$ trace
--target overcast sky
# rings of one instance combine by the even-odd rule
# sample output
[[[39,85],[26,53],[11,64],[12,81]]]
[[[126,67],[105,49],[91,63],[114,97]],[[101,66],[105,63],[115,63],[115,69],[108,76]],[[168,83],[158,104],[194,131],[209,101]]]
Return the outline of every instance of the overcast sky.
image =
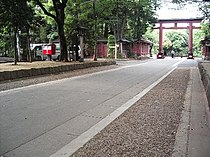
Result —
[[[181,19],[192,18],[200,17],[202,16],[201,13],[199,15],[198,4],[199,3],[189,4],[186,5],[182,8],[181,9],[178,5],[170,3],[168,0],[166,0],[166,1],[163,6],[161,6],[160,10],[157,11],[158,17],[158,19],[169,19],[173,18],[174,19],[179,19],[177,18]],[[179,8],[180,8],[179,10],[175,10]]]

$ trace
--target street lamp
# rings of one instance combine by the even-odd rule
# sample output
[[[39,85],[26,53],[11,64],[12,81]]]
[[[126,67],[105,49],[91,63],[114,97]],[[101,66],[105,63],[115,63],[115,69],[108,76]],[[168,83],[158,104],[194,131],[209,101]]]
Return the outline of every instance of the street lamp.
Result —
[[[84,30],[88,28],[86,28],[81,26],[78,26],[79,37],[80,41],[80,55],[81,53],[80,59],[79,61],[83,62],[84,60],[83,44],[83,38]],[[93,8],[94,24],[94,33],[96,30],[97,25],[96,27],[97,21],[96,10],[95,6],[96,4],[96,0],[89,0],[91,1],[87,1],[80,4],[81,5],[91,2],[93,2]],[[97,41],[94,47],[94,55],[93,60],[96,61],[97,61],[97,53],[96,51]],[[78,15],[77,13],[77,17],[78,19]]]
[[[83,37],[82,30],[79,31],[80,47],[80,57],[79,62],[84,62],[84,58],[83,47]]]
[[[82,62],[84,62],[84,53],[83,48],[84,50],[84,44],[83,39],[84,41],[84,37],[83,34],[84,36],[84,31],[88,29],[86,27],[78,26],[79,37],[80,43],[80,57],[79,61]]]

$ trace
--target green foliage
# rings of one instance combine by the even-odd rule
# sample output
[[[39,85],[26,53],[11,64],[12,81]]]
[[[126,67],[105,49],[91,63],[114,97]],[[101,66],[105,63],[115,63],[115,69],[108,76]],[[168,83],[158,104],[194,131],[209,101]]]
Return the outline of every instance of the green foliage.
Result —
[[[146,0],[140,0],[142,1],[137,1],[132,5],[134,5],[129,15],[129,25],[131,28],[131,30],[133,38],[140,39],[145,32],[146,32],[149,25],[155,22],[157,20],[154,17],[154,11],[156,11],[152,8],[154,7],[150,1]]]
[[[109,35],[108,40],[108,57],[113,58],[114,58],[115,52],[115,36],[113,35]]]
[[[67,44],[69,47],[79,43],[78,38],[79,30],[80,26],[86,28],[83,33],[85,43],[90,49],[94,49],[97,39],[107,39],[109,34],[113,34],[117,40],[124,38],[130,39],[139,38],[145,33],[148,26],[154,22],[155,10],[159,4],[159,0],[138,0],[134,1],[130,0],[88,0],[90,1],[82,0],[34,0],[30,1],[24,0],[21,1],[17,0],[8,0],[6,1],[0,1],[1,8],[0,9],[0,17],[1,19],[0,24],[1,28],[9,27],[9,29],[14,31],[14,27],[22,31],[20,32],[26,33],[26,30],[30,29],[30,38],[32,43],[46,42],[58,38],[59,35],[58,26],[62,27],[62,19],[65,23],[64,24],[65,36],[67,40]],[[1,38],[1,40],[0,49],[6,45]],[[59,14],[58,9],[65,9],[63,14]],[[56,5],[61,4],[63,5]]]
[[[84,2],[79,0],[73,1],[69,0],[67,4],[66,11],[65,29],[67,40],[68,45],[70,46],[73,44],[79,44],[78,37],[80,28],[83,28],[83,32],[82,33],[84,37],[84,41],[89,47],[89,48],[93,49],[94,46],[96,41],[97,30],[93,29],[95,28],[94,26],[95,22],[93,18],[93,9],[92,7],[93,1],[88,1]]]
[[[1,18],[0,25],[0,32],[4,32],[2,35],[3,36],[7,35],[9,34],[4,34],[5,32],[4,31],[5,27],[8,31],[7,33],[12,32],[10,33],[14,36],[13,37],[12,41],[14,42],[13,46],[15,51],[15,65],[17,62],[17,56],[16,41],[15,37],[17,33],[17,32],[21,32],[22,34],[27,33],[27,36],[23,36],[20,40],[22,41],[21,46],[22,44],[23,51],[25,55],[29,54],[29,46],[28,42],[29,36],[30,23],[31,24],[33,19],[33,15],[32,8],[28,5],[28,1],[26,0],[7,0],[5,1],[0,1],[0,20]],[[4,45],[5,49],[10,48],[8,47],[6,46],[8,42],[6,41],[2,41],[2,39],[1,39],[1,43],[5,43],[0,45]],[[10,51],[14,50],[11,48],[8,50]],[[2,50],[6,53],[7,50]],[[8,54],[11,54],[11,52],[8,52]]]
[[[173,48],[174,50],[176,54],[176,55],[180,56],[184,54],[187,54],[188,50],[187,52],[188,44],[188,35],[186,31],[176,32],[178,31],[170,31],[172,32],[167,32],[166,35],[166,39],[170,41],[171,43],[171,45],[167,43],[167,42],[163,44],[164,48],[167,52],[167,53],[171,53],[170,52]]]
[[[150,27],[148,27],[147,30],[143,36],[143,38],[148,40],[152,42],[153,43],[152,50],[152,54],[156,54],[158,52],[159,46],[159,42],[158,35],[159,37],[157,30],[154,30]]]
[[[209,0],[171,0],[171,2],[177,4],[181,7],[185,6],[185,5],[189,4],[189,1],[192,5],[192,3],[196,4],[201,12],[202,12],[204,18],[205,16],[208,20],[210,17],[210,5]],[[164,2],[165,1],[161,0],[161,3],[164,4]]]
[[[23,27],[29,27],[31,20],[33,15],[32,14],[31,8],[29,8],[27,4],[27,0],[8,0],[4,1],[0,1],[0,20],[1,18],[0,25],[3,26],[7,26],[16,27],[20,29]]]
[[[208,22],[205,22],[201,23],[201,28],[202,32],[206,37],[210,37],[210,23]]]
[[[194,56],[201,57],[202,55],[202,53],[200,41],[204,39],[205,38],[205,34],[203,33],[202,29],[200,30],[196,30],[194,31],[193,40],[193,50]]]

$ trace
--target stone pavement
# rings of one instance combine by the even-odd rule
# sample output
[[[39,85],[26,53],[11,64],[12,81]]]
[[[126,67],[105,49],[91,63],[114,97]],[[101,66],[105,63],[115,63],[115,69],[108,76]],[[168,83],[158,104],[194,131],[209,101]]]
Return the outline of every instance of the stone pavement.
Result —
[[[205,84],[203,87],[199,72],[197,68],[194,68],[191,75],[192,79],[191,90],[191,94],[190,105],[191,103],[190,110],[190,122],[189,135],[187,156],[192,157],[209,157],[210,155],[210,112],[208,103],[206,95],[206,93],[209,94],[209,90],[207,93],[205,90]],[[210,66],[209,62],[207,66]],[[208,72],[210,71],[205,71]]]

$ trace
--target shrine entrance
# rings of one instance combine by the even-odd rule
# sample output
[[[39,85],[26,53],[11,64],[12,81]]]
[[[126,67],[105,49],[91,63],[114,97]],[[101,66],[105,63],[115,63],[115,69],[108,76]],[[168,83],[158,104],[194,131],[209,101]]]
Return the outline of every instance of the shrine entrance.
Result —
[[[163,29],[187,29],[189,30],[189,34],[188,49],[188,55],[189,53],[193,54],[193,29],[200,29],[200,26],[194,26],[195,23],[202,23],[200,22],[204,19],[200,18],[197,18],[193,19],[170,19],[158,20],[156,24],[159,25],[154,29],[159,29],[159,53],[163,52]]]

